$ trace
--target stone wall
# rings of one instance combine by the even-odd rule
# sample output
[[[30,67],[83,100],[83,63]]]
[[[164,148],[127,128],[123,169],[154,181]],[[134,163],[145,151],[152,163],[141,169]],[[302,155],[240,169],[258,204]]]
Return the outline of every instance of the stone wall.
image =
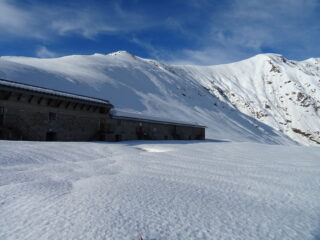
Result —
[[[18,100],[18,95],[13,93],[8,100],[0,99],[0,108],[3,109],[2,118],[2,126],[0,126],[0,138],[4,139],[42,141],[48,140],[67,141],[78,141],[99,140],[100,126],[101,120],[105,121],[108,117],[105,111],[99,111],[102,109],[92,106],[73,102],[53,100],[37,97],[34,96],[30,102],[30,96],[23,96]]]
[[[19,90],[10,92],[8,89],[0,90],[0,139],[19,140],[46,141],[114,141],[143,139],[148,140],[200,140],[205,139],[205,129],[201,127],[169,124],[149,121],[145,119],[138,120],[118,119],[110,118],[109,111],[112,106],[111,104],[104,105],[80,101],[42,94],[36,94],[31,92]]]
[[[205,128],[186,126],[174,125],[149,122],[133,120],[121,119],[108,119],[108,129],[109,135],[107,138],[111,140],[132,140],[136,139],[155,140],[201,140],[205,139]]]

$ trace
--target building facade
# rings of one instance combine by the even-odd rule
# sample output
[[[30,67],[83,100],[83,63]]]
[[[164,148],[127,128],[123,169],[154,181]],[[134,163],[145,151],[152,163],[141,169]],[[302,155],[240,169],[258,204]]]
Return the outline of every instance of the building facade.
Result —
[[[133,116],[129,114],[116,114],[110,111],[114,106],[108,101],[100,99],[58,91],[0,79],[0,139],[17,140],[46,141],[114,141],[144,139],[154,140],[177,139],[185,140],[192,139],[205,139],[205,127],[198,125],[171,121],[160,119],[145,118],[137,115]]]
[[[135,139],[144,140],[205,140],[205,127],[199,125],[183,122],[159,118],[144,116],[140,114],[136,114],[121,112],[117,112],[111,111],[110,115],[111,121],[109,127],[114,131],[116,135],[120,136],[124,140],[131,140]]]

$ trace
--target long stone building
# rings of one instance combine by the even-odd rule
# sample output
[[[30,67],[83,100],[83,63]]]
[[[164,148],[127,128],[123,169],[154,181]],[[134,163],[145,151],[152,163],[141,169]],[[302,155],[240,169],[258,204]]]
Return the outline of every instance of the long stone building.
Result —
[[[112,104],[108,101],[100,99],[44,88],[16,82],[0,79],[0,139],[15,140],[50,141],[115,141],[140,139],[157,140],[190,140],[194,139],[201,140],[205,139],[205,127],[201,125],[143,116],[139,114],[135,114],[115,111]]]

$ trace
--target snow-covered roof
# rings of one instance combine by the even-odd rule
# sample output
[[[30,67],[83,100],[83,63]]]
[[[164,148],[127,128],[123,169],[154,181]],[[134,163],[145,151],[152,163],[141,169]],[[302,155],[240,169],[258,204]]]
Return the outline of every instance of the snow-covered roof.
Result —
[[[184,126],[205,128],[206,127],[195,122],[189,122],[176,120],[168,119],[160,117],[155,116],[145,115],[139,113],[135,113],[112,109],[110,112],[112,118],[117,119],[141,121],[142,122],[149,122],[163,124],[177,125]]]
[[[21,89],[29,91],[47,94],[51,95],[56,96],[74,99],[79,100],[92,102],[102,104],[110,104],[109,101],[101,99],[86,96],[65,92],[51,89],[42,87],[34,86],[33,85],[16,82],[2,79],[0,79],[0,86],[13,87],[11,88]]]

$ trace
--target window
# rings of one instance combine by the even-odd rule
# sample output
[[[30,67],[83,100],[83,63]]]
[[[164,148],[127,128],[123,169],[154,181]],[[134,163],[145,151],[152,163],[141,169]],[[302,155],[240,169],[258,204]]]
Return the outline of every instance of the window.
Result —
[[[102,131],[106,130],[106,120],[102,118],[100,120],[100,131]]]
[[[57,133],[52,131],[48,131],[46,135],[46,141],[56,141],[57,139]]]
[[[49,121],[55,121],[57,118],[57,114],[52,112],[49,112]]]
[[[122,141],[122,136],[120,134],[116,134],[118,135],[115,135],[115,141]]]
[[[5,108],[0,106],[0,126],[4,125],[4,118],[5,112]]]

